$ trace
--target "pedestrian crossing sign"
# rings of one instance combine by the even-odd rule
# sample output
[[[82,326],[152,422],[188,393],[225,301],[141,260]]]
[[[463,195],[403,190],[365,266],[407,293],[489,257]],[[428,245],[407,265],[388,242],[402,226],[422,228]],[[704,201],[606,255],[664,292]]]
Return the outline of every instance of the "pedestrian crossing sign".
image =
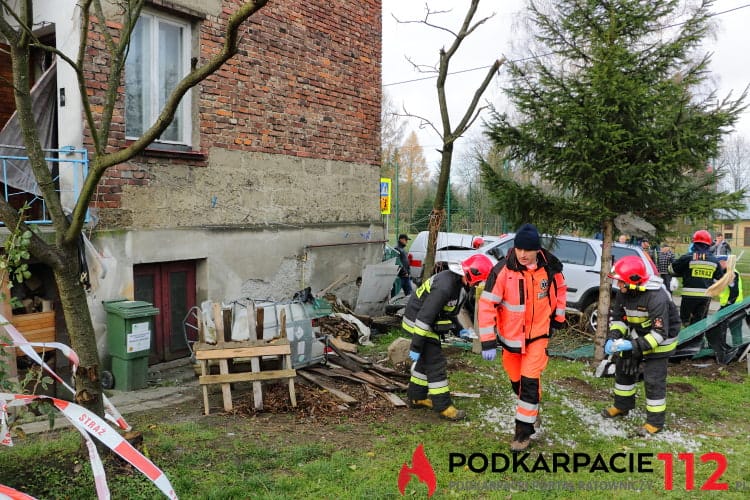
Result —
[[[387,215],[391,213],[391,178],[380,178],[380,210],[382,215]]]

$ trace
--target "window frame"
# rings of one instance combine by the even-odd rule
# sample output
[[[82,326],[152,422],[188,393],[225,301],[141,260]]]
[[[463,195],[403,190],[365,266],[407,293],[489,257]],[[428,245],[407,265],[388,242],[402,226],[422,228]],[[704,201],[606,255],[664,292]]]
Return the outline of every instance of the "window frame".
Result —
[[[194,27],[190,20],[175,16],[159,11],[144,10],[139,18],[150,18],[147,55],[150,75],[158,75],[159,61],[159,26],[166,24],[183,29],[180,39],[182,56],[180,63],[181,74],[178,78],[178,83],[190,72],[192,51],[193,51],[192,39]],[[191,147],[193,143],[192,102],[192,89],[189,89],[181,100],[174,117],[182,120],[182,125],[178,140],[165,139],[160,137],[154,141],[153,146],[163,145]],[[148,96],[151,112],[149,117],[145,117],[141,125],[141,135],[155,122],[164,106],[159,107],[159,81],[154,80],[159,76],[152,76],[145,89]],[[128,135],[127,108],[124,113],[125,125],[125,138],[129,141],[137,140],[140,136]],[[125,102],[127,103],[128,87],[126,82],[125,87]]]

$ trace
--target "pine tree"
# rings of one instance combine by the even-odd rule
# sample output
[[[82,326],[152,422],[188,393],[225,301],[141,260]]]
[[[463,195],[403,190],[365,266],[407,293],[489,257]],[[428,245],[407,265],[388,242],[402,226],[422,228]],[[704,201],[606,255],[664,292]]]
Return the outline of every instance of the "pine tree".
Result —
[[[585,2],[578,0],[562,0],[544,6],[531,2],[529,12],[536,44],[531,57],[509,64],[511,82],[506,92],[517,113],[512,117],[494,112],[486,133],[516,171],[526,172],[526,184],[510,177],[508,170],[486,163],[482,169],[499,207],[503,207],[516,225],[521,222],[538,222],[541,226],[559,228],[574,223],[591,231],[605,230],[599,317],[607,317],[610,285],[606,275],[612,263],[608,244],[613,240],[614,218],[629,211],[654,225],[661,234],[670,223],[687,216],[707,217],[717,208],[740,209],[743,193],[717,192],[718,174],[710,168],[710,160],[717,156],[722,135],[728,132],[742,110],[746,92],[734,100],[729,96],[719,101],[714,92],[704,93],[709,56],[695,56],[702,40],[708,34],[711,0],[684,3],[676,0]],[[597,339],[602,340],[605,331],[600,321]],[[598,344],[597,357],[603,356]]]

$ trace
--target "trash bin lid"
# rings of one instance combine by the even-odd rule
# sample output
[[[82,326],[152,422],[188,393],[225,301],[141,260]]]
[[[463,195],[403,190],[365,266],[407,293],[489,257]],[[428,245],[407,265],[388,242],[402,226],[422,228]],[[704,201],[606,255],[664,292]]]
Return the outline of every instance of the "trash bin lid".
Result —
[[[159,309],[154,307],[151,303],[143,301],[117,300],[103,302],[105,310],[106,312],[111,313],[123,318],[134,318],[148,316],[153,316],[159,313]]]

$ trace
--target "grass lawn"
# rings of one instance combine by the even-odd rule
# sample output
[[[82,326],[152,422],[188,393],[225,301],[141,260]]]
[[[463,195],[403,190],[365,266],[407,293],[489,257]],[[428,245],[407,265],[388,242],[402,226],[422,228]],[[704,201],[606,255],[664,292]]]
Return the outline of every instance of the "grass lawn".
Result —
[[[515,457],[509,452],[515,401],[499,362],[489,363],[468,351],[448,346],[450,389],[479,397],[455,397],[456,405],[467,411],[468,419],[458,423],[442,421],[428,410],[394,409],[376,394],[347,409],[332,401],[324,391],[299,384],[300,408],[294,410],[281,404],[263,413],[240,411],[204,416],[199,397],[176,406],[127,416],[136,429],[143,433],[142,452],[166,473],[179,498],[210,499],[401,498],[397,480],[402,467],[416,468],[414,453],[421,444],[435,476],[434,498],[499,499],[578,498],[595,499],[625,499],[643,497],[683,498],[699,496],[741,499],[750,496],[750,386],[745,363],[735,363],[722,368],[709,359],[670,364],[666,431],[651,438],[635,438],[635,431],[645,420],[642,383],[635,412],[620,420],[603,420],[598,411],[610,404],[613,379],[593,377],[593,362],[552,358],[543,378],[542,426],[527,454]],[[15,438],[15,446],[0,448],[0,482],[39,498],[96,498],[89,464],[76,432],[63,430]],[[111,458],[105,464],[112,499],[162,498],[161,494],[142,474]],[[397,333],[374,337],[377,346],[361,350],[360,355],[380,360]],[[427,499],[428,486],[410,475],[404,496]],[[269,401],[276,388],[266,387]]]

